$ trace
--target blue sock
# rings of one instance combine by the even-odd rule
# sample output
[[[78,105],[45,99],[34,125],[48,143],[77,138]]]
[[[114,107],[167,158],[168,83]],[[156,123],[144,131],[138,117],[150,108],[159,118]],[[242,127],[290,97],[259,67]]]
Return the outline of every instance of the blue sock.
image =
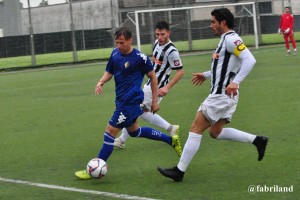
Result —
[[[98,158],[100,158],[105,161],[107,160],[113,151],[114,147],[114,142],[115,138],[111,135],[109,133],[105,132],[104,137],[104,139],[102,147],[98,155]]]
[[[171,145],[172,140],[171,137],[161,132],[156,130],[149,127],[141,127],[136,130],[137,131],[131,132],[128,134],[132,137],[138,137],[147,138],[153,140],[157,140],[162,141],[170,145]]]

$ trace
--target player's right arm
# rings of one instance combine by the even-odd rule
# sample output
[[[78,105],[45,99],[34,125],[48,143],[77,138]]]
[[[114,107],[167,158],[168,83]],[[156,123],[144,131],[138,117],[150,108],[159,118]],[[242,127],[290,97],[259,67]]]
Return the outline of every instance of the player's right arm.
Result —
[[[282,27],[283,15],[281,15],[280,20],[278,32],[280,34],[282,31]]]
[[[95,94],[101,94],[103,91],[102,86],[103,88],[104,83],[105,83],[110,80],[113,76],[114,72],[114,59],[117,55],[118,57],[118,52],[115,47],[115,49],[112,52],[108,62],[106,66],[106,70],[101,78],[98,82],[95,88]]]
[[[256,62],[256,60],[253,55],[243,42],[241,38],[236,35],[235,35],[231,37],[230,38],[229,36],[227,40],[225,40],[227,49],[227,51],[234,54],[241,62],[240,68],[237,73],[233,80],[230,83],[225,89],[228,95],[233,96],[237,95],[238,93],[239,86],[244,79],[246,78],[253,68]]]
[[[168,84],[167,84],[163,87],[158,90],[158,96],[163,96],[167,95],[167,94],[172,87],[183,77],[184,73],[184,72],[181,59],[179,55],[179,53],[176,49],[176,51],[171,52],[168,57],[168,61],[171,67],[171,69],[175,71],[175,73],[171,80],[170,80]]]
[[[153,69],[152,71],[151,71],[147,73],[147,77],[151,80],[150,83],[151,83],[152,97],[152,104],[151,109],[153,113],[157,112],[159,110],[158,97],[157,99],[158,93],[158,84],[156,75]]]
[[[95,94],[98,95],[96,94],[101,94],[103,91],[102,86],[103,88],[104,83],[105,83],[110,80],[113,76],[114,75],[106,71],[103,75],[102,77],[98,82],[95,88]]]
[[[193,73],[192,83],[196,85],[202,85],[202,84],[206,79],[211,77],[211,71],[205,71],[207,72],[199,73]]]

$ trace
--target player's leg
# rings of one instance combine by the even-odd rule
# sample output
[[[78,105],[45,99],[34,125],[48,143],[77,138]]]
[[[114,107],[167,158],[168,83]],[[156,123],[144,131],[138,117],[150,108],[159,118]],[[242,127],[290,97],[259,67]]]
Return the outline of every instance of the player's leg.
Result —
[[[131,107],[117,107],[112,116],[106,128],[104,135],[103,143],[101,148],[98,154],[98,158],[102,158],[106,162],[109,157],[113,151],[115,138],[121,129],[131,123],[132,123],[132,118],[136,119],[138,115],[140,115],[142,111],[140,110],[138,104],[137,106],[132,108],[131,110]],[[84,170],[79,171],[75,172],[75,175],[81,179],[87,179],[91,178],[89,174]],[[132,112],[128,112],[128,110],[130,111]]]
[[[200,146],[203,132],[208,128],[211,126],[211,125],[204,115],[201,111],[198,111],[194,119],[190,129],[188,138],[186,142],[183,150],[183,154],[180,159],[178,166],[178,168],[182,171],[186,171],[187,168],[192,159],[198,150]]]
[[[217,131],[216,131],[215,127],[211,127],[210,132],[211,136],[219,140],[227,140],[240,142],[251,143],[255,145],[257,149],[258,153],[258,160],[260,161],[263,159],[268,141],[268,138],[264,136],[259,136],[255,135],[239,130],[232,128],[223,128],[221,132]]]
[[[180,143],[180,139],[178,135],[170,136],[167,135],[159,131],[149,127],[139,127],[138,123],[136,120],[135,123],[129,127],[127,127],[128,134],[132,137],[136,137],[145,138],[153,140],[156,140],[164,142],[172,146],[178,155],[179,156],[181,155],[182,151],[181,145]]]
[[[172,125],[158,114],[154,114],[151,112],[152,98],[152,91],[150,86],[148,85],[144,85],[143,92],[144,90],[144,100],[142,106],[142,110],[143,108],[144,112],[140,117],[146,121],[169,132],[171,136],[176,134],[179,130],[179,126],[177,125]],[[158,97],[158,104],[159,102],[159,105],[163,98],[162,97]]]
[[[258,158],[259,162],[263,158],[268,140],[268,138],[263,136],[259,136],[242,131],[232,128],[223,128],[226,123],[230,122],[233,115],[236,109],[238,101],[238,96],[236,96],[235,99],[227,98],[223,99],[223,103],[216,104],[215,106],[219,107],[220,108],[225,108],[227,109],[219,110],[219,115],[217,119],[216,118],[217,122],[215,123],[209,128],[209,132],[212,137],[219,140],[228,140],[233,141],[250,143],[254,144],[257,148],[258,152]]]
[[[121,132],[121,135],[117,138],[115,138],[114,146],[120,149],[126,148],[125,147],[125,143],[127,139],[129,136],[128,132],[127,132],[126,128],[123,128]]]
[[[182,181],[185,171],[200,147],[203,132],[210,126],[210,125],[203,113],[199,110],[196,114],[189,133],[188,138],[184,146],[183,151],[179,162],[176,167],[170,168],[162,168],[158,167],[159,172],[163,175],[167,177],[172,179],[177,182]]]
[[[152,124],[164,129],[170,132],[171,137],[172,136],[179,133],[179,126],[177,125],[172,125],[158,115],[150,112],[144,112],[140,117],[145,120],[151,123]],[[120,149],[122,149],[125,147],[125,143],[129,136],[129,135],[126,129],[124,128],[122,131],[121,135],[117,138],[116,138],[114,146]]]
[[[284,37],[285,44],[287,51],[287,56],[290,55],[290,48],[288,39],[288,35],[284,34],[283,38]]]
[[[148,112],[144,112],[140,117],[146,121],[147,121],[156,126],[162,128],[170,133],[171,137],[172,136],[179,133],[179,126],[177,125],[172,125],[159,115],[157,114],[153,114],[152,112],[146,111]]]
[[[257,135],[255,135],[242,131],[232,128],[223,128],[224,126],[227,122],[227,120],[223,119],[224,120],[219,120],[217,123],[210,127],[209,132],[211,136],[212,137],[219,140],[228,140],[240,142],[245,142],[252,143],[254,140],[256,136]]]
[[[108,124],[106,130],[106,132],[104,134],[104,138],[102,146],[98,155],[98,158],[100,158],[105,161],[107,161],[107,160],[113,151],[114,143],[115,138],[121,129],[119,128],[113,127],[112,125]]]
[[[297,53],[296,41],[295,43],[295,41],[293,32],[292,31],[289,35],[290,40],[294,49],[294,55],[298,54]]]
[[[144,100],[142,105],[141,106],[144,112],[140,116],[143,120],[147,121],[154,125],[163,129],[164,129],[170,133],[170,137],[176,134],[179,135],[180,128],[179,125],[172,125],[164,119],[159,115],[158,114],[154,114],[151,112],[152,98],[152,94],[151,87],[147,85],[145,85],[143,90],[144,92]],[[128,132],[124,129],[123,128],[121,135],[117,138],[115,140],[114,146],[120,149],[122,149],[125,147],[125,143],[127,139],[129,136]],[[158,97],[158,103],[160,103],[162,99],[162,97]]]
[[[105,161],[107,161],[107,160],[113,151],[115,137],[121,129],[120,128],[116,128],[108,124],[106,130],[104,134],[104,138],[102,146],[98,155],[98,158],[100,158]],[[81,170],[76,172],[75,171],[75,176],[76,176],[81,179],[89,179],[92,177],[85,171],[87,170]]]

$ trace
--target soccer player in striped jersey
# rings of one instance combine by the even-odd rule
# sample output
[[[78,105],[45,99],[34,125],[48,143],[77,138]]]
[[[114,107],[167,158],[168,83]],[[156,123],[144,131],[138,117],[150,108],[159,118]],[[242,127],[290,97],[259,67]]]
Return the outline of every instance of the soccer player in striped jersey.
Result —
[[[114,77],[115,85],[116,101],[115,99],[116,108],[106,128],[104,135],[104,139],[98,158],[107,161],[113,151],[115,138],[122,128],[126,128],[130,136],[144,138],[161,141],[173,147],[179,157],[182,151],[178,135],[170,136],[149,127],[139,127],[137,119],[143,112],[140,106],[144,98],[144,94],[141,86],[145,74],[151,80],[152,94],[153,100],[151,106],[151,112],[155,113],[159,108],[157,100],[157,79],[150,60],[147,56],[136,49],[132,47],[132,33],[127,27],[122,27],[117,29],[114,35],[117,48],[112,51],[111,56],[106,66],[106,70],[96,86],[95,91],[96,94],[102,94],[104,84]],[[89,179],[92,177],[84,170],[76,171],[75,175],[81,179]]]
[[[232,13],[226,8],[216,8],[211,13],[211,28],[215,35],[221,37],[220,41],[212,56],[211,70],[203,73],[197,73],[193,74],[192,84],[201,85],[207,78],[211,78],[211,87],[209,95],[200,106],[193,122],[179,162],[174,168],[158,168],[161,174],[177,182],[182,181],[185,172],[193,157],[199,149],[203,133],[207,129],[212,137],[219,140],[226,140],[250,143],[254,144],[258,152],[258,159],[260,162],[263,158],[268,141],[267,137],[254,135],[243,131],[232,128],[224,128],[224,125],[230,122],[233,114],[235,112],[238,101],[239,93],[239,86],[252,69],[256,61],[252,54],[235,31],[233,31],[234,23],[234,18]]]
[[[167,95],[169,91],[182,77],[184,73],[182,64],[180,56],[178,51],[170,39],[170,32],[169,25],[166,21],[161,21],[156,24],[155,31],[157,38],[154,44],[152,58],[152,62],[158,82],[158,104],[162,101],[163,97]],[[169,132],[171,136],[179,133],[179,125],[172,125],[159,115],[151,113],[151,105],[154,99],[152,98],[151,81],[149,78],[147,82],[144,86],[144,100],[142,106],[144,113],[140,117],[145,120],[156,126],[164,129]],[[115,139],[115,146],[120,149],[125,148],[125,142],[129,136],[126,129],[123,129],[120,137]],[[176,72],[170,81],[170,75],[172,71]]]

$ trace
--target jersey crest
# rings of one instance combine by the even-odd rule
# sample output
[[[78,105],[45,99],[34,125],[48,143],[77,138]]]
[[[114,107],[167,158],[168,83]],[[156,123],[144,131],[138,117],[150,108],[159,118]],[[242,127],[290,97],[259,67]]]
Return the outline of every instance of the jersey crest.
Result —
[[[124,65],[125,68],[127,69],[129,66],[129,62],[127,61]]]

